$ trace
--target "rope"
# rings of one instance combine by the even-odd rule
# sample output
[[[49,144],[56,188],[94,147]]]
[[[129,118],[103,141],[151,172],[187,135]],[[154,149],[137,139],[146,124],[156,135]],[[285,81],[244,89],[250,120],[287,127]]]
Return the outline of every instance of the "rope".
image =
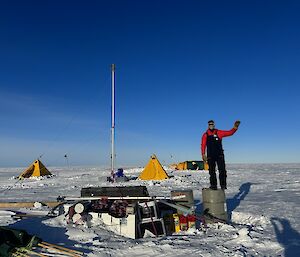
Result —
[[[95,135],[89,138],[84,142],[76,148],[76,150],[80,150],[84,149],[90,145],[91,143],[95,141],[94,139],[100,134],[95,134]],[[53,160],[53,163],[55,163],[59,160],[63,158],[69,158],[66,160],[68,168],[70,168],[72,166],[71,163],[70,159],[71,159],[70,157],[71,155],[69,151],[65,151],[65,153]],[[67,156],[67,157],[64,156],[68,155]]]
[[[48,148],[52,147],[63,134],[65,134],[65,133],[72,123],[77,117],[79,114],[77,113],[73,115],[65,125],[65,127],[64,125],[53,138],[51,141],[53,143],[48,144]],[[92,142],[93,142],[96,136],[96,133],[95,136],[91,137],[82,144],[80,148],[76,148],[78,149],[82,149],[83,146],[87,146]],[[23,181],[18,180],[18,181],[14,183],[14,184],[3,190],[0,190],[0,194],[4,193],[14,188],[14,186],[18,183],[23,183]],[[46,156],[49,151],[49,148],[48,150],[43,152],[39,155],[37,159],[42,159],[45,154]],[[70,165],[68,157],[69,154],[65,154],[62,156],[66,159],[68,167],[69,169],[70,167]],[[104,84],[108,84],[109,79],[110,81],[110,76],[109,76],[105,79],[104,83],[105,82]],[[59,158],[55,159],[55,162],[59,159],[62,157],[57,157]]]
[[[10,190],[18,183],[22,184],[24,182],[21,180],[16,181],[13,185],[12,185],[5,189],[0,191],[0,194],[4,193],[5,195],[6,191],[9,191]]]
[[[51,141],[52,143],[51,142],[48,146],[49,149],[55,142],[56,144],[57,139],[61,136],[59,135],[62,135],[62,131],[65,131],[71,124],[75,118],[78,114],[74,114],[68,122],[60,131],[60,132],[55,135]],[[38,159],[41,159],[45,154],[46,153],[48,152],[46,151],[47,152],[43,152],[39,157]],[[48,151],[49,153],[49,150]]]
[[[51,141],[52,143],[49,144],[48,147],[49,148],[53,146],[62,135],[64,135],[69,128],[73,121],[76,120],[76,119],[79,114],[80,113],[75,113],[71,118],[61,130],[55,135]],[[87,146],[92,142],[93,142],[95,138],[97,134],[95,134],[95,136],[91,137],[87,140],[84,141],[87,141],[83,143],[80,148],[77,147],[76,149],[81,149],[83,145]],[[103,83],[104,85],[108,85],[108,83],[111,79],[110,75],[103,79],[104,82]],[[49,152],[49,150],[44,152],[39,156],[38,160],[39,159],[40,159]],[[55,162],[61,158],[62,157],[58,157],[58,158],[53,161]],[[85,108],[81,108],[81,110],[87,109],[86,105],[85,104]],[[69,162],[67,161],[68,166],[69,166]],[[90,97],[90,103],[92,102]],[[65,152],[69,152],[70,153],[69,151],[65,151]]]

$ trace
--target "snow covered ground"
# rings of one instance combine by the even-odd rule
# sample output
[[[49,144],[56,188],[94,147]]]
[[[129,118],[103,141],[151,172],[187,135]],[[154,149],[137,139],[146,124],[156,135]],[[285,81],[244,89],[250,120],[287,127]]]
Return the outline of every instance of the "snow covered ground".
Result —
[[[241,225],[214,224],[209,226],[206,230],[191,230],[170,236],[154,238],[150,237],[136,240],[126,238],[113,233],[100,226],[89,228],[66,225],[62,217],[50,218],[30,218],[17,221],[11,218],[11,211],[0,209],[0,225],[9,225],[16,228],[26,229],[29,233],[37,235],[47,242],[59,244],[82,251],[90,256],[204,256],[300,256],[300,164],[232,164],[227,166],[228,173],[227,210],[232,221]],[[12,168],[8,169],[0,168],[0,201],[55,201],[58,196],[79,196],[81,187],[94,186],[107,186],[106,177],[109,176],[109,171],[101,168],[79,167],[73,168],[53,168],[48,168],[55,176],[50,178],[28,179],[17,181],[13,178],[21,173],[22,169]],[[166,169],[169,175],[174,175],[169,180],[161,181],[144,181],[134,180],[124,183],[118,183],[114,185],[146,185],[150,194],[154,196],[170,196],[170,191],[176,189],[192,189],[198,210],[201,211],[202,188],[208,186],[209,176],[206,171],[174,171]],[[125,169],[124,173],[129,176],[137,176],[143,168]]]

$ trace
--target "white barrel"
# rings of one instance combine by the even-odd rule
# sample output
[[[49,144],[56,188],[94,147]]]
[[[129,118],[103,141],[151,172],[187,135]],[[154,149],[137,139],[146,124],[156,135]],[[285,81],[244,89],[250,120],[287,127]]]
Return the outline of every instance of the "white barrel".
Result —
[[[81,203],[77,203],[74,208],[75,212],[80,214],[84,212],[85,209],[85,205]]]
[[[213,223],[217,221],[217,219],[219,219],[223,219],[221,220],[227,221],[228,218],[226,210],[226,198],[224,190],[219,189],[215,190],[214,190],[207,188],[203,188],[202,191],[203,206],[203,210],[204,212],[207,208],[208,209],[208,213],[217,218],[216,220],[207,216],[206,217],[206,221],[209,223]]]
[[[73,223],[76,223],[84,221],[82,219],[82,218],[81,214],[75,213],[72,218]]]

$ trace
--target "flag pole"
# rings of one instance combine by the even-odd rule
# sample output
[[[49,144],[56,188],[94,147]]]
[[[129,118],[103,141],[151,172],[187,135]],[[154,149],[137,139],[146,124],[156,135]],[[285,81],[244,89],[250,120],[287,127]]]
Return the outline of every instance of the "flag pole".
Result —
[[[112,101],[111,120],[111,177],[113,180],[114,182],[114,171],[115,153],[115,114],[115,67],[116,69],[115,64],[112,64],[111,66],[112,84]]]

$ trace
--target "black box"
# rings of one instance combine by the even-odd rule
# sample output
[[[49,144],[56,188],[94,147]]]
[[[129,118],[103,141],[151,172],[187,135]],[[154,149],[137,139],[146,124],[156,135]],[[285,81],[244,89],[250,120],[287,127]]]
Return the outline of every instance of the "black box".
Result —
[[[92,187],[82,188],[81,191],[81,197],[96,197],[100,196],[113,197],[141,197],[149,196],[149,194],[146,186],[123,186],[119,187]]]

